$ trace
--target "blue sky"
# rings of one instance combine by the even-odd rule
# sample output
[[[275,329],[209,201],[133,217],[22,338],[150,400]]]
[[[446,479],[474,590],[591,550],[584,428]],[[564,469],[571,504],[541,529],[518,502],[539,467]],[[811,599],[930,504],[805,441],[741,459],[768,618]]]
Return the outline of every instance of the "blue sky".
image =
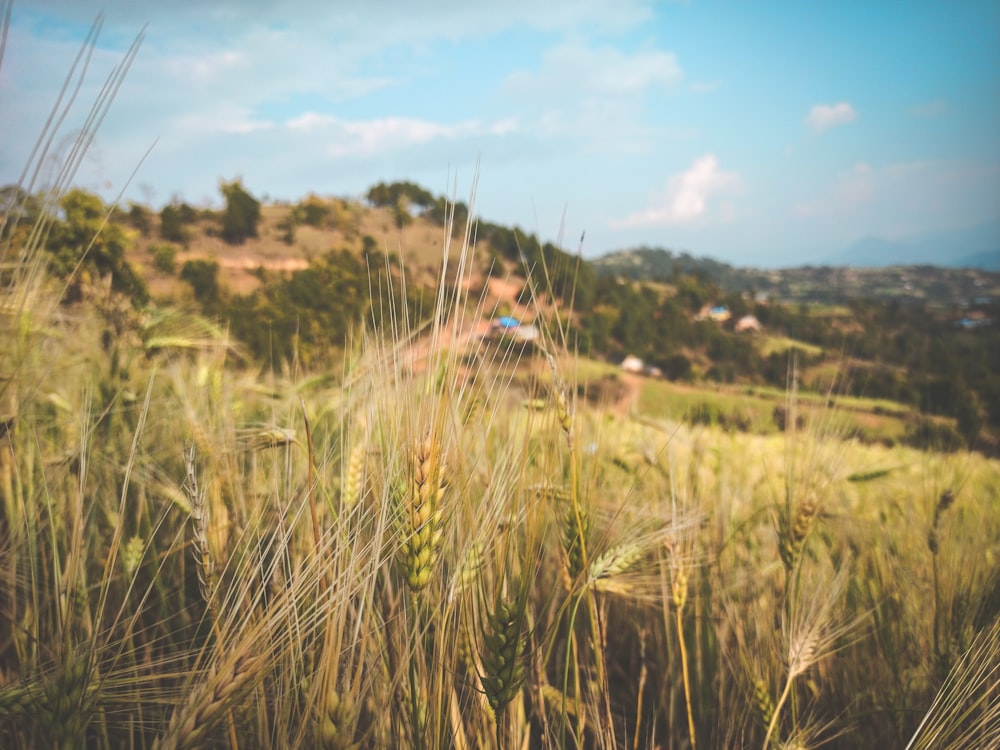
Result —
[[[784,266],[823,261],[863,237],[903,240],[975,227],[1000,219],[1000,3],[984,0],[937,2],[865,2],[569,0],[323,2],[314,0],[175,0],[172,4],[122,0],[34,0],[15,2],[0,74],[0,186],[16,181],[90,24],[103,9],[103,29],[77,105],[63,127],[68,135],[81,126],[89,103],[135,37],[145,27],[142,48],[77,176],[77,183],[110,199],[121,190],[153,141],[157,143],[126,191],[126,197],[160,206],[176,195],[193,204],[220,203],[218,181],[239,176],[258,197],[295,200],[310,192],[357,197],[377,181],[407,179],[466,201],[479,163],[477,211],[482,217],[557,239],[562,231],[571,250],[584,231],[586,256],[646,243],[747,265]]]

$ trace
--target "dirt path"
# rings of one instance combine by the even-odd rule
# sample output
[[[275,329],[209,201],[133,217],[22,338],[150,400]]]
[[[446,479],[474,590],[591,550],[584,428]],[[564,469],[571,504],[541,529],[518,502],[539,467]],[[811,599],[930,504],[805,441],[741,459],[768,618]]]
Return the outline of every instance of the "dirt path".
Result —
[[[623,387],[623,392],[611,408],[613,413],[620,416],[625,416],[630,414],[636,409],[642,385],[643,377],[636,374],[622,371],[619,375],[619,381]]]

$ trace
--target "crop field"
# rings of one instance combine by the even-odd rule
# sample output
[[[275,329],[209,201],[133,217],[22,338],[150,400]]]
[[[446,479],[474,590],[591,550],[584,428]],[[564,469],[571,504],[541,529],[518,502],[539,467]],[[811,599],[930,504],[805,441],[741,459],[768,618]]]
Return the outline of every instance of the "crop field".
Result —
[[[0,733],[5,747],[814,747],[986,747],[1000,740],[997,676],[1000,642],[1000,465],[977,454],[939,454],[854,440],[849,401],[799,399],[795,393],[676,393],[650,381],[630,414],[590,405],[575,386],[610,373],[567,352],[558,327],[548,331],[530,362],[511,368],[501,350],[471,359],[461,346],[438,346],[468,309],[461,288],[442,285],[430,325],[409,324],[401,304],[385,299],[393,325],[362,337],[338,374],[262,374],[244,366],[224,333],[190,313],[147,316],[96,292],[72,309],[59,304],[60,291],[30,258],[6,277],[2,313],[0,489]],[[768,429],[738,433],[690,415],[698,403],[722,414],[744,407]],[[519,366],[538,374],[528,394],[517,377]],[[781,430],[772,421],[776,403],[787,411]]]

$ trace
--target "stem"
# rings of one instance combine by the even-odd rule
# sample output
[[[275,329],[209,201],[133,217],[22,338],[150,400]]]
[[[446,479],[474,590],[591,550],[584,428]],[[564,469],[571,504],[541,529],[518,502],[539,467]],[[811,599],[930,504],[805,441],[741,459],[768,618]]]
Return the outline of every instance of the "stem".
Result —
[[[415,649],[420,632],[419,610],[416,592],[411,592],[410,600],[413,619],[413,632],[410,643],[410,649],[408,661],[408,668],[410,695],[411,722],[413,730],[414,746],[415,750],[423,750],[423,728],[420,721],[420,714],[417,694],[418,684],[416,669]]]
[[[683,630],[682,611],[680,607],[676,607],[675,610],[677,630],[681,656],[683,681],[685,693],[686,705],[690,739],[692,750],[696,750],[696,737],[692,706],[687,654]]]
[[[314,450],[311,429],[304,401],[300,398],[307,443],[308,477],[308,497],[315,548],[315,553],[319,554],[321,543],[321,533],[315,496],[315,479]],[[328,574],[324,565],[323,581],[328,586]]]
[[[782,708],[790,693],[794,677],[790,674],[786,681],[784,689],[774,709],[771,721],[768,728],[762,748],[765,750],[769,746],[771,737],[775,730],[780,714]]]

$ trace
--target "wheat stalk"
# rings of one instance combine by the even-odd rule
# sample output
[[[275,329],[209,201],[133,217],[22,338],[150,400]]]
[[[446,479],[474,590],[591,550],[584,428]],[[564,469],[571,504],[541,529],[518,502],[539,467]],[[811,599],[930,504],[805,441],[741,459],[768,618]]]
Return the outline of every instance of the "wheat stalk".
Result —
[[[205,492],[199,488],[195,467],[196,450],[193,444],[189,444],[185,452],[184,459],[186,474],[184,488],[190,509],[190,517],[192,524],[192,543],[197,566],[198,581],[201,593],[212,614],[213,620],[217,622],[214,603],[215,577],[215,565],[208,541],[208,531],[209,523]]]

